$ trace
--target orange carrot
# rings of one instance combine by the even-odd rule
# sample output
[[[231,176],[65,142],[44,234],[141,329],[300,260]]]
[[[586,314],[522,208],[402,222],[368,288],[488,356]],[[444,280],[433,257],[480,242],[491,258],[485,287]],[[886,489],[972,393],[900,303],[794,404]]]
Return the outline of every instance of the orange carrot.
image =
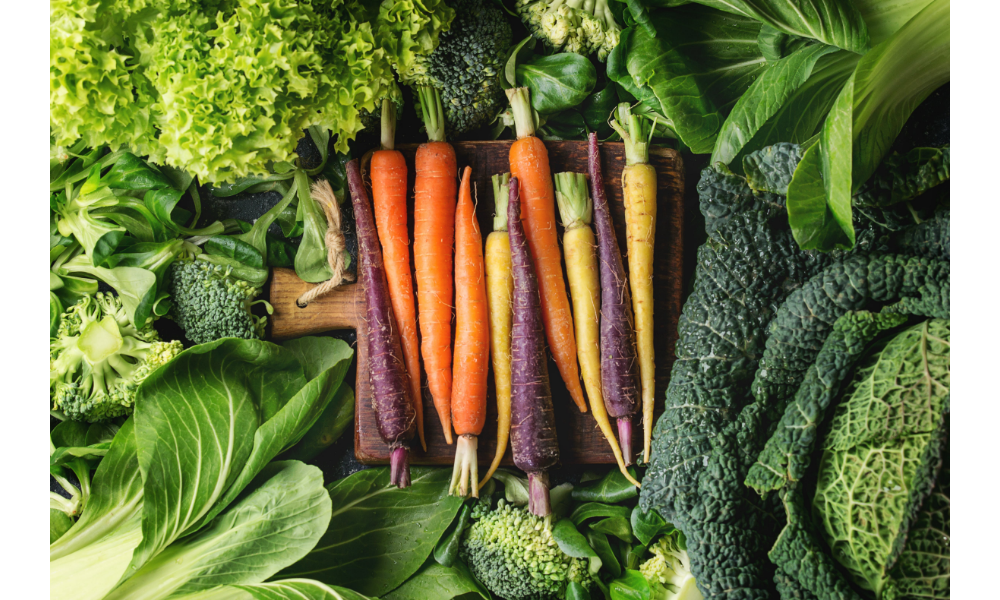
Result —
[[[407,225],[407,168],[403,155],[394,149],[395,112],[393,101],[384,98],[382,105],[382,149],[372,154],[370,171],[375,217],[380,242],[382,247],[390,297],[401,339],[403,356],[408,373],[416,412],[418,436],[423,450],[427,448],[424,434],[418,338]]]
[[[477,220],[470,187],[471,168],[467,166],[463,172],[455,218],[455,310],[456,314],[452,393],[452,420],[455,432],[459,436],[450,493],[464,496],[468,494],[470,479],[472,497],[478,497],[478,477],[477,436],[481,433],[485,422],[487,383],[487,374],[489,366],[489,332],[482,238]]]
[[[549,347],[568,390],[581,412],[587,411],[579,374],[573,319],[564,281],[556,225],[554,188],[545,144],[534,135],[534,125],[527,88],[514,88],[506,90],[511,103],[518,138],[509,150],[510,173],[520,181],[523,212],[522,220],[538,279],[542,315]]]
[[[418,319],[421,337],[421,351],[429,387],[447,442],[452,444],[451,406],[452,382],[451,330],[453,285],[452,254],[456,200],[457,163],[454,148],[444,140],[443,108],[438,91],[424,86],[417,92],[430,141],[418,147],[415,159],[414,218],[414,259],[417,285]]]

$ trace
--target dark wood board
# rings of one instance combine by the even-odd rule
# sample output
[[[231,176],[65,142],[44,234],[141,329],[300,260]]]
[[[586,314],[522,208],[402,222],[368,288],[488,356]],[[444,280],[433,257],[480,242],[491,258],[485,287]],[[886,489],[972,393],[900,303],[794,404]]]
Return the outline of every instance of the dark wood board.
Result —
[[[357,329],[357,357],[355,455],[359,461],[369,464],[388,463],[388,448],[378,435],[369,382],[363,292],[358,284],[345,285],[303,309],[296,306],[295,300],[312,285],[299,280],[291,269],[274,269],[270,299],[273,306],[272,337],[280,340],[340,329]],[[656,371],[656,399],[661,404],[666,389],[672,364],[682,297],[682,239],[684,172],[679,154],[671,149],[653,148],[650,159],[657,171],[658,203],[654,274],[654,295]],[[574,406],[550,356],[549,366],[562,460],[564,464],[613,464],[615,459],[590,412],[583,414]],[[493,174],[508,171],[510,141],[460,142],[454,144],[460,171],[466,164],[472,167],[477,203],[477,213],[484,239],[492,229],[493,199],[490,178]],[[624,148],[622,143],[604,143],[601,148],[606,191],[623,256],[627,262],[621,176],[624,165]],[[410,461],[415,464],[453,464],[455,447],[447,445],[424,380],[424,420],[428,451],[424,453],[415,440]],[[577,141],[546,141],[552,172],[571,171],[585,172],[587,168],[586,143]],[[486,425],[480,438],[478,455],[482,464],[489,464],[495,452],[496,408],[491,369],[488,385],[489,395]],[[409,168],[409,190],[413,189],[413,159],[417,145],[404,145],[399,148],[406,158]],[[412,240],[412,190],[408,218]],[[513,464],[509,447],[503,464]],[[637,421],[635,438],[642,440],[640,426]]]

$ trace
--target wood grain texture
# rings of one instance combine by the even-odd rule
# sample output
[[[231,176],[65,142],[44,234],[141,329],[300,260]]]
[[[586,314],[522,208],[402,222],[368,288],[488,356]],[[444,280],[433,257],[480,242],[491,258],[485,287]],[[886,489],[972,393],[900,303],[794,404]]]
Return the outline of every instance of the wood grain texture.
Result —
[[[347,285],[303,308],[296,307],[295,300],[312,285],[300,281],[290,269],[274,269],[270,301],[275,310],[272,320],[272,338],[284,339],[339,329],[356,329],[358,338],[356,395],[355,454],[359,461],[370,464],[387,464],[389,455],[388,448],[380,439],[375,421],[367,362],[366,325],[364,321],[364,297],[358,284]],[[656,168],[658,191],[657,235],[654,253],[654,295],[657,417],[660,413],[673,361],[682,294],[682,237],[684,172],[679,153],[670,149],[652,148],[649,161]],[[615,459],[590,412],[580,413],[573,403],[550,356],[548,361],[562,462],[566,464],[613,464]],[[477,201],[477,213],[484,239],[492,229],[493,200],[491,175],[509,170],[508,156],[511,141],[459,142],[454,145],[460,169],[468,164],[473,170],[474,197]],[[620,143],[601,144],[605,186],[619,243],[627,264],[624,208],[622,198],[621,173],[624,167],[624,146]],[[428,450],[425,454],[416,447],[411,454],[411,464],[453,464],[455,447],[447,445],[424,380],[423,384],[425,428]],[[586,142],[568,141],[546,141],[552,172],[572,171],[586,172],[587,160]],[[480,438],[478,454],[482,465],[488,465],[495,451],[496,410],[491,368],[488,386],[489,393],[486,425]],[[417,145],[404,145],[397,148],[403,153],[409,167],[408,189],[413,190],[413,160]],[[407,213],[412,238],[412,191]],[[509,446],[503,464],[513,465]],[[635,435],[642,436],[637,422]]]

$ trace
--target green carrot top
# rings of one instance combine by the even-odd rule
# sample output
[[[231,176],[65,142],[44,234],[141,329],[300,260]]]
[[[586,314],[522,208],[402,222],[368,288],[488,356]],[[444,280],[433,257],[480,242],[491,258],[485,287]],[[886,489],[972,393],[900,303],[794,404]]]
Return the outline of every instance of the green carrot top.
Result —
[[[445,120],[443,106],[439,91],[432,86],[419,86],[417,99],[419,103],[422,117],[428,137],[429,141],[436,142],[445,141]]]
[[[381,106],[381,148],[384,150],[394,150],[394,136],[396,124],[395,105],[392,100],[388,98],[383,98]]]
[[[534,112],[530,103],[530,93],[528,87],[520,87],[507,89],[506,93],[510,102],[512,114],[514,119],[515,127],[515,131],[517,139],[533,136],[535,133],[535,119]]]
[[[611,125],[622,138],[625,144],[626,164],[628,165],[648,163],[648,150],[653,130],[647,119],[631,113],[631,109],[629,103],[620,103],[615,112],[615,118],[611,120]]]
[[[567,231],[582,226],[589,226],[592,221],[593,202],[589,193],[586,175],[582,173],[564,172],[555,174],[555,195],[563,226]]]
[[[495,205],[495,212],[493,220],[493,230],[502,232],[508,230],[507,217],[507,213],[509,190],[510,173],[504,173],[492,176]]]

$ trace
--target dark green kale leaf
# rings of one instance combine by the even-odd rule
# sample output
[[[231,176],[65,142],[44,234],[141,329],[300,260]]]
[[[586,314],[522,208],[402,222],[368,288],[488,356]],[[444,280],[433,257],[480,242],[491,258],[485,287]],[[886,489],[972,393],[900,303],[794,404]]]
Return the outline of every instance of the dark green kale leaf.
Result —
[[[812,366],[808,370],[804,381],[795,394],[794,401],[788,405],[773,436],[768,440],[756,463],[750,468],[745,484],[762,494],[799,481],[805,476],[826,410],[837,395],[858,358],[867,351],[871,342],[884,332],[905,324],[907,316],[895,313],[873,313],[866,311],[850,312],[839,318]]]
[[[706,597],[770,598],[771,568],[765,556],[779,525],[772,502],[768,507],[741,484],[745,471],[737,461],[722,461],[712,474],[706,467],[717,446],[727,446],[722,455],[732,457],[738,453],[724,433],[750,399],[749,386],[764,348],[767,326],[788,294],[833,260],[829,255],[799,251],[789,230],[781,196],[753,193],[742,178],[729,173],[706,168],[698,187],[710,240],[699,249],[694,289],[679,320],[676,355],[664,412],[654,431],[654,455],[643,482],[640,504],[645,511],[653,508],[685,533],[693,572]]]
[[[853,206],[875,206],[884,207],[913,199],[934,187],[948,180],[950,176],[950,145],[939,148],[918,147],[911,150],[904,154],[894,152],[885,158],[874,175],[861,187],[852,199]]]
[[[743,160],[743,167],[750,187],[755,190],[785,195],[795,170],[802,157],[803,151],[799,144],[787,143],[779,143],[748,154]]]

